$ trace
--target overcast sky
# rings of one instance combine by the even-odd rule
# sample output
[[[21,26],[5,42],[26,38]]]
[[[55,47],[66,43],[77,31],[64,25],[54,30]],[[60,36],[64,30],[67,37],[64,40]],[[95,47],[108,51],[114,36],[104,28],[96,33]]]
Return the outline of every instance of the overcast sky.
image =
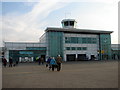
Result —
[[[37,42],[39,41],[39,37],[43,34],[45,29],[48,27],[62,27],[61,24],[61,20],[65,19],[66,18],[76,19],[77,23],[77,28],[82,29],[105,30],[108,31],[114,31],[111,35],[111,40],[112,44],[114,44],[118,43],[118,1],[120,0],[72,0],[61,2],[61,0],[50,0],[52,1],[46,0],[33,0],[37,2],[33,2],[32,0],[18,0],[18,2],[16,2],[13,0],[11,0],[9,3],[8,0],[4,0],[0,5],[2,8],[1,12],[0,13],[0,26],[2,29],[2,31],[0,33],[2,36],[0,39],[5,41],[30,42]],[[2,21],[2,26],[1,24]],[[1,42],[0,45],[1,47]]]

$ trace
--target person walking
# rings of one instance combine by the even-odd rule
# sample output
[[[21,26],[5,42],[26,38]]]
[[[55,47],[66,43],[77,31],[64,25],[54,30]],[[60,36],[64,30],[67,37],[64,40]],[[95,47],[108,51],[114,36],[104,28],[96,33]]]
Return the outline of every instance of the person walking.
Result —
[[[50,60],[51,62],[51,58],[50,56],[47,60],[46,68],[47,67],[49,66],[49,71],[51,69]]]
[[[42,64],[41,63],[41,60],[39,56],[38,61],[38,65]]]
[[[3,64],[5,68],[7,66],[7,62],[6,58],[3,58]]]
[[[14,60],[13,61],[13,65],[14,67],[18,65],[19,61],[20,60],[16,59]]]
[[[16,67],[18,65],[19,61],[17,58],[16,63]]]
[[[59,71],[61,70],[61,68],[62,59],[59,54],[57,58],[56,57],[57,66],[58,64],[57,71]]]
[[[16,65],[16,60],[14,58],[13,63],[14,68]]]
[[[41,60],[42,66],[44,63],[44,58],[42,57],[40,58]]]
[[[10,57],[9,62],[9,67],[12,67],[13,62],[12,57]]]
[[[50,62],[51,67],[52,65],[52,71],[54,71],[54,67],[55,68],[57,64],[55,59],[54,58],[53,56]]]

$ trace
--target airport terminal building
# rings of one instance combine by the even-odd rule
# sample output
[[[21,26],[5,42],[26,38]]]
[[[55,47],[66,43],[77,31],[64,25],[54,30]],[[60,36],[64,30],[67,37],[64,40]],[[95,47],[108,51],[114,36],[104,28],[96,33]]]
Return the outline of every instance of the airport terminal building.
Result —
[[[112,59],[111,44],[111,35],[112,31],[95,30],[83,29],[79,29],[75,28],[75,26],[77,22],[73,19],[65,19],[61,21],[62,25],[62,28],[48,27],[47,28],[45,31],[45,33],[39,38],[39,42],[29,43],[31,42],[4,42],[4,55],[8,60],[10,56],[11,57],[16,60],[23,61],[27,60],[29,61],[33,61],[38,57],[44,57],[45,59],[49,57],[57,57],[57,55],[61,55],[64,61],[71,61],[90,60],[101,60]]]

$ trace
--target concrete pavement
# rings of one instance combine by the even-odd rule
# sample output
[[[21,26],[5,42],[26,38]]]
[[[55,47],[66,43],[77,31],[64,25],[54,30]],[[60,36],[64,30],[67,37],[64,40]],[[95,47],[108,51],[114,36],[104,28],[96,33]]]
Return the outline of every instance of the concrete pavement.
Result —
[[[116,61],[111,61],[107,62],[103,61],[80,61],[78,62],[71,62],[63,63],[62,65],[62,69],[59,73],[56,69],[53,73],[53,71],[49,71],[48,68],[45,67],[45,65],[39,65],[36,63],[21,63],[16,67],[9,68],[11,67],[9,67],[1,69],[3,70],[3,77],[2,84],[3,88],[117,88],[118,86],[118,62]]]

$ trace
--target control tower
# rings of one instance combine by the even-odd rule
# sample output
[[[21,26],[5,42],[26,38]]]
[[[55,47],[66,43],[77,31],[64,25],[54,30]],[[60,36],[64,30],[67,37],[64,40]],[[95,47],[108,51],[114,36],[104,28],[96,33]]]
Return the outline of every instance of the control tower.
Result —
[[[76,27],[76,23],[78,23],[74,20],[76,19],[63,19],[61,23],[62,23],[62,27],[65,28],[75,28]]]

